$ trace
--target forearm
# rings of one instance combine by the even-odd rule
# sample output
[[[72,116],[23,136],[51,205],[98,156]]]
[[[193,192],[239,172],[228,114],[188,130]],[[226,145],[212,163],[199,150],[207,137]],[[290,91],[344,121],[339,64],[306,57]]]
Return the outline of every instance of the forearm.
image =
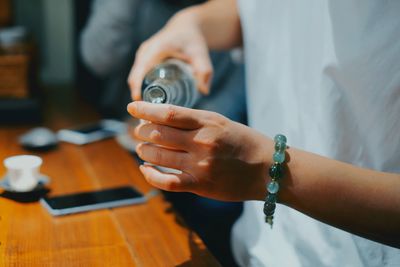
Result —
[[[282,203],[298,210],[316,219],[345,230],[373,240],[395,246],[400,248],[400,175],[387,173],[364,169],[348,164],[292,148],[288,150],[289,158],[286,175],[282,182],[280,197]]]
[[[209,48],[213,50],[223,50],[233,48],[242,45],[242,37],[239,14],[238,15],[237,5],[235,0],[212,0],[200,5],[194,6],[183,10],[171,19],[174,20],[181,20],[181,19],[187,23],[192,23],[200,30],[206,41]]]
[[[130,104],[127,109],[134,117],[153,122],[140,125],[135,132],[136,138],[144,142],[136,150],[142,159],[156,165],[182,170],[181,174],[177,175],[162,173],[150,167],[141,167],[147,181],[161,189],[173,191],[186,191],[221,200],[239,201],[244,200],[264,200],[267,192],[266,187],[268,169],[274,149],[274,141],[249,127],[231,121],[215,113],[169,105],[159,105],[138,101]],[[278,201],[318,220],[347,231],[389,245],[400,247],[400,174],[392,174],[365,169],[290,147],[287,150],[286,166],[280,186]]]

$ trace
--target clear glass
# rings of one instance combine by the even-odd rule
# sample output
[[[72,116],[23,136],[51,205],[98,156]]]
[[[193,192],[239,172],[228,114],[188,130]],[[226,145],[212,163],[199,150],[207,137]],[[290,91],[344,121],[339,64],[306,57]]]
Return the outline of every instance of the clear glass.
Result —
[[[155,103],[163,103],[176,105],[191,108],[195,105],[200,96],[195,83],[190,67],[185,63],[179,60],[174,59],[170,59],[154,67],[145,77],[142,86],[142,96],[144,101]]]

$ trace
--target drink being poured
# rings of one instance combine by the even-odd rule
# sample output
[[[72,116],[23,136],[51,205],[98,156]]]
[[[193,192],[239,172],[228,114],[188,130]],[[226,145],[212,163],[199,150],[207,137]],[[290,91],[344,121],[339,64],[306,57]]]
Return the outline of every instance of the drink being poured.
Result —
[[[200,95],[196,87],[195,79],[192,74],[191,68],[185,63],[176,59],[170,59],[158,65],[146,74],[142,86],[142,97],[144,101],[155,103],[161,103],[177,105],[185,107],[192,108],[198,100]]]

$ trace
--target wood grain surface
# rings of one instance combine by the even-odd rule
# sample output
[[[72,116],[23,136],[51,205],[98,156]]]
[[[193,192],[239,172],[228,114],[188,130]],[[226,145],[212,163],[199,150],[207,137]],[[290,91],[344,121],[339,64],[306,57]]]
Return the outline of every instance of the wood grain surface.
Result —
[[[163,199],[162,194],[158,194],[142,204],[58,217],[52,217],[38,202],[28,203],[21,203],[9,198],[4,191],[0,198],[0,266],[210,266],[221,266],[204,245],[198,236],[185,226],[168,202]],[[153,189],[144,180],[133,157],[112,139],[105,140],[83,146],[61,143],[57,149],[48,152],[32,153],[23,150],[17,143],[18,136],[34,125],[28,126],[0,126],[0,161],[9,156],[21,154],[35,154],[41,156],[44,162],[40,171],[51,178],[49,195],[55,195],[127,185],[133,185],[145,194]],[[47,100],[45,125],[55,130],[96,119],[96,114],[74,98],[66,97],[61,92],[52,92]],[[0,165],[0,175],[5,174],[5,167]]]

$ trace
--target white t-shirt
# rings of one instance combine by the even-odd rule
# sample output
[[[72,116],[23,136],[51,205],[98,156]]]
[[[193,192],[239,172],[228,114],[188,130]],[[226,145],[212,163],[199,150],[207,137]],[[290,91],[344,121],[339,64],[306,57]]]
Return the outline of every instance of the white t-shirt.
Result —
[[[239,0],[239,7],[243,31],[247,80],[249,121],[250,126],[271,137],[278,133],[285,133],[291,146],[356,165],[383,171],[400,173],[400,1],[346,0],[309,0],[305,1]],[[400,250],[359,237],[317,221],[278,203],[273,230],[264,221],[262,201],[245,202],[244,213],[234,226],[232,244],[236,260],[243,266],[400,266]]]

